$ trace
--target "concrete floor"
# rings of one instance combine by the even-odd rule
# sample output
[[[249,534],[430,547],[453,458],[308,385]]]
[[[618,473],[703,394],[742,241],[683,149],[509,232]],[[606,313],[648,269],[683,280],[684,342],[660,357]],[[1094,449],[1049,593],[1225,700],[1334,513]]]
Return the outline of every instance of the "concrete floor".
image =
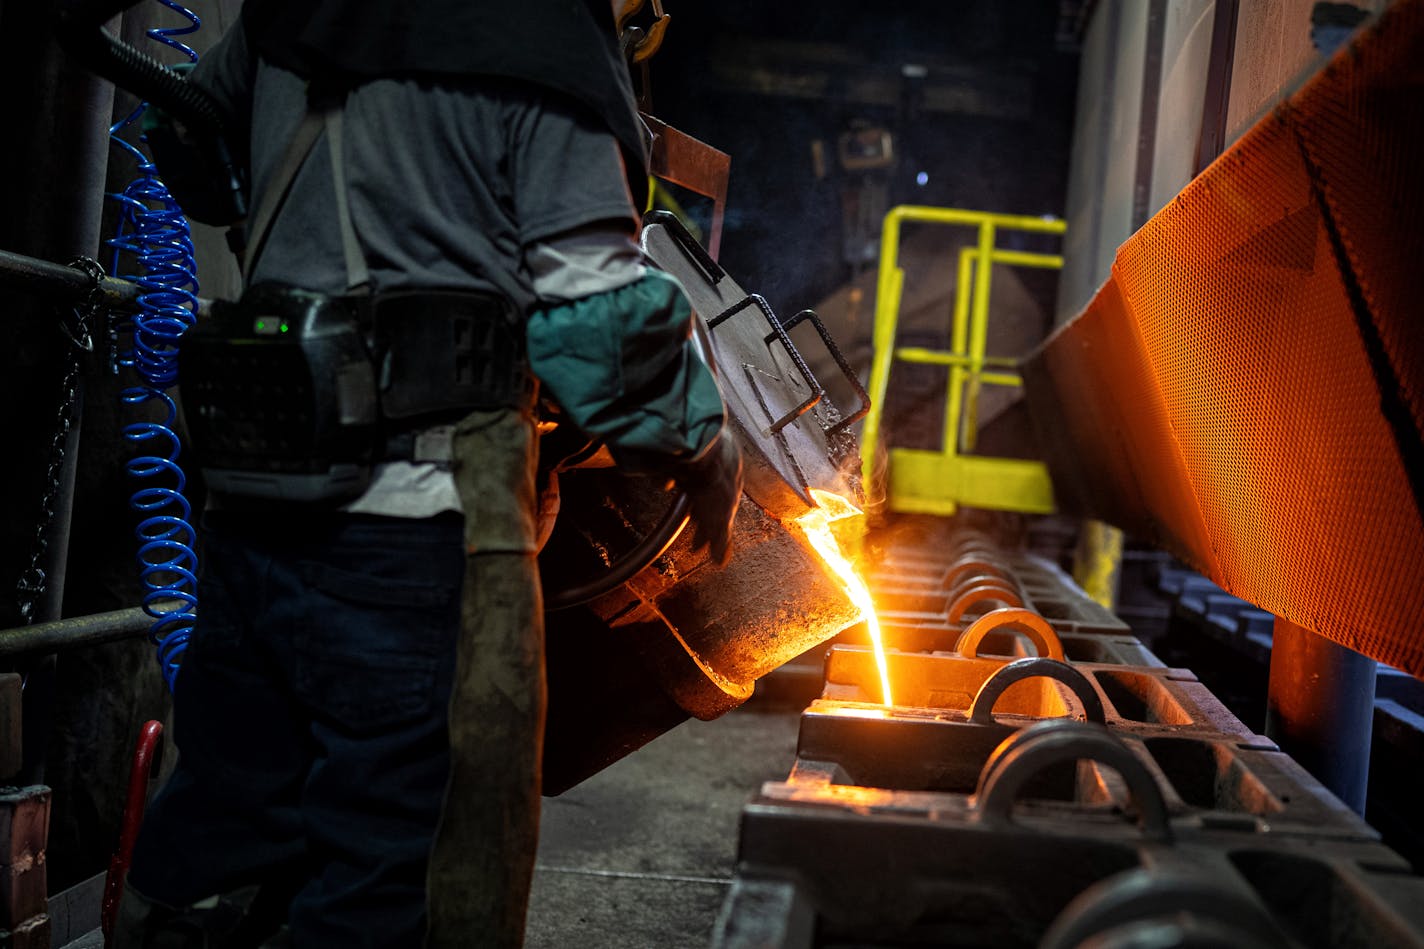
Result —
[[[708,946],[734,870],[740,809],[764,781],[785,779],[794,759],[799,713],[755,701],[713,722],[688,721],[564,794],[544,801],[540,846],[528,922],[526,949],[678,949]]]
[[[764,781],[785,779],[794,759],[800,709],[808,702],[801,676],[791,666],[758,683],[759,693],[746,705],[713,722],[688,721],[557,798],[544,799],[541,835],[524,949],[695,949],[710,945],[716,919],[734,873],[740,810]],[[68,949],[102,949],[102,935],[89,927],[97,917],[102,875],[51,899],[51,912],[60,924],[53,944]],[[795,694],[775,694],[788,680]]]

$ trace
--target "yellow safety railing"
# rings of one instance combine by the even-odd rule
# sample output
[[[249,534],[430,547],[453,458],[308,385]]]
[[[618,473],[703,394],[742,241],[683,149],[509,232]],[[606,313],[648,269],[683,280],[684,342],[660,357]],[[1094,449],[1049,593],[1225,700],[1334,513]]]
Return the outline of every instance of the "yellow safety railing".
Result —
[[[1052,486],[1045,466],[1038,461],[972,455],[978,428],[978,397],[983,385],[1022,386],[1015,360],[986,356],[993,265],[1061,269],[1062,256],[997,248],[995,239],[1000,230],[1062,235],[1066,223],[1058,219],[931,207],[899,206],[888,212],[883,224],[873,340],[874,352],[868,388],[872,404],[862,432],[863,477],[868,493],[880,491],[872,476],[890,370],[895,361],[941,365],[949,369],[942,451],[888,448],[889,471],[885,494],[890,510],[948,515],[961,506],[1038,513],[1053,511]],[[977,242],[960,250],[951,331],[951,347],[948,351],[896,346],[896,334],[905,274],[898,261],[901,225],[908,221],[977,228]]]

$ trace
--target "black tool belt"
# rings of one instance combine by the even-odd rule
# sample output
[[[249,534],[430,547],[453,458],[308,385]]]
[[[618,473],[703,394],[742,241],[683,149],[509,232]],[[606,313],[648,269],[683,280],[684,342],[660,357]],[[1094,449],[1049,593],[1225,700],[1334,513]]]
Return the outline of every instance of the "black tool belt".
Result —
[[[464,291],[409,291],[336,297],[268,283],[249,287],[238,303],[215,302],[212,316],[184,334],[179,345],[182,401],[194,451],[212,490],[229,495],[287,501],[340,503],[358,496],[368,486],[372,464],[388,460],[417,460],[422,431],[452,422],[473,410],[531,406],[534,387],[525,352],[523,321],[512,303],[499,295]]]

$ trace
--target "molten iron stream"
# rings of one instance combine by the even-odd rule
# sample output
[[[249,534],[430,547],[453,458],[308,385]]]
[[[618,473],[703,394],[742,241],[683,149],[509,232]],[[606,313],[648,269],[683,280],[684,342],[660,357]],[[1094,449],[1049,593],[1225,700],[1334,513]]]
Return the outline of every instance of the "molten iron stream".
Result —
[[[877,616],[869,591],[851,563],[843,554],[830,526],[832,522],[859,515],[863,513],[847,500],[839,495],[813,488],[810,493],[820,506],[796,519],[810,544],[832,570],[855,605],[860,608],[866,623],[881,681],[883,704],[889,706],[893,704],[887,664]]]

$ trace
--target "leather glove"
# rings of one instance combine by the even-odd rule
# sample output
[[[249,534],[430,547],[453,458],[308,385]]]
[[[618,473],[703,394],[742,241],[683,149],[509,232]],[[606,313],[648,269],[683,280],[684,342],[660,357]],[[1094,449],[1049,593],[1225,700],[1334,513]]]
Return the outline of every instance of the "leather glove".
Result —
[[[693,459],[676,463],[670,473],[677,488],[687,495],[690,503],[690,518],[695,530],[693,541],[693,552],[706,548],[710,559],[719,566],[725,566],[730,557],[732,525],[742,494],[742,462],[740,453],[732,436],[724,430]]]

